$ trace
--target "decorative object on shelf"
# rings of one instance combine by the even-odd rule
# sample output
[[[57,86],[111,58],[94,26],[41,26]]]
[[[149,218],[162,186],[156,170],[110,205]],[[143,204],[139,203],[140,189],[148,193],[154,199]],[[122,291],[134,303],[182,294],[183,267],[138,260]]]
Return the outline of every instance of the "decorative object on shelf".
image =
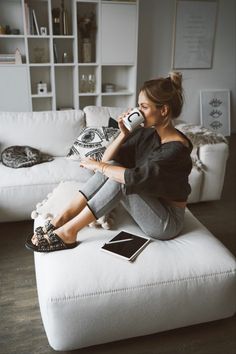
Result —
[[[62,30],[62,34],[65,35],[69,35],[68,20],[68,13],[66,8],[65,7],[64,0],[62,0],[61,3],[61,14]]]
[[[86,74],[82,74],[80,80],[80,92],[83,93],[87,93],[88,91],[88,75]]]
[[[55,63],[58,63],[58,55],[56,43],[54,41],[53,46],[54,60]]]
[[[15,64],[20,65],[18,64],[22,64],[22,58],[20,50],[17,48],[15,52]]]
[[[9,25],[6,25],[5,30],[5,34],[11,34],[11,32],[12,34],[11,29]]]
[[[200,90],[200,104],[201,120],[201,124],[206,128],[216,133],[220,133],[226,136],[230,135],[230,90]]]
[[[62,63],[68,63],[69,61],[69,57],[67,52],[64,52],[62,55]]]
[[[43,83],[41,80],[37,85],[37,92],[39,95],[43,95],[47,94],[47,83]]]
[[[28,1],[25,1],[24,6],[25,17],[26,27],[26,31],[28,34],[35,35],[41,35],[39,25],[37,19],[35,10],[29,6],[29,5]]]
[[[35,31],[37,35],[40,35],[38,23],[36,16],[35,11],[36,10],[32,9],[33,21],[34,26],[36,31]]]
[[[42,36],[46,36],[47,34],[47,27],[40,27],[40,33]]]
[[[84,63],[88,63],[92,61],[92,49],[91,40],[89,38],[85,38],[83,39],[82,52],[82,59]]]
[[[80,92],[83,93],[94,93],[96,90],[96,82],[95,75],[93,74],[82,74],[80,80]]]
[[[86,14],[84,17],[78,17],[78,29],[80,37],[80,40],[82,44],[81,49],[81,58],[84,63],[92,62],[92,56],[94,49],[95,43],[94,38],[94,34],[96,30],[96,22],[95,15],[92,11],[91,14],[87,16]]]
[[[2,35],[6,34],[6,27],[2,25],[0,25],[0,35]]]
[[[102,91],[106,93],[110,93],[115,92],[115,84],[111,83],[104,83],[102,86]]]
[[[96,88],[96,84],[95,75],[93,74],[89,74],[88,77],[88,92],[93,93],[94,93]]]
[[[45,48],[41,47],[34,47],[33,52],[34,50],[34,63],[45,63],[46,61],[46,57]]]
[[[15,54],[0,54],[0,64],[15,64]]]
[[[10,34],[15,35],[20,35],[20,30],[18,29],[12,29],[11,31],[10,29]]]
[[[53,8],[52,10],[53,26],[53,34],[56,35],[60,35],[60,15],[61,11],[60,8]]]

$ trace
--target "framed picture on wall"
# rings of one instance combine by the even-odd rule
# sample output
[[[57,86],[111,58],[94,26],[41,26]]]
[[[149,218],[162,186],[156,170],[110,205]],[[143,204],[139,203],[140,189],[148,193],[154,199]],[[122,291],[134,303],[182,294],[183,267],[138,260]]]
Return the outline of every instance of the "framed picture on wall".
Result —
[[[215,33],[217,14],[217,1],[213,0],[209,1],[205,1],[201,0],[197,1],[192,1],[176,0],[176,8],[173,40],[174,40],[172,60],[172,67],[175,69],[196,69],[211,68],[212,64],[214,44]]]
[[[230,91],[226,89],[222,90],[200,90],[200,114],[201,124],[205,127],[216,133],[220,133],[226,136],[230,136]]]

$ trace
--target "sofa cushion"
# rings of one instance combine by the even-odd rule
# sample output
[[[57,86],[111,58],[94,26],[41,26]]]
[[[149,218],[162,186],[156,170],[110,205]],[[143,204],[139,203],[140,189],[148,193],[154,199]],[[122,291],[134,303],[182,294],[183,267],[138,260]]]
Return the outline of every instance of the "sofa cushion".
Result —
[[[118,107],[108,107],[88,106],[84,108],[84,110],[86,117],[86,126],[90,127],[91,126],[108,126],[110,116],[111,117],[115,119],[122,113],[126,111],[127,111],[127,106],[126,108]]]
[[[119,130],[114,128],[108,127],[88,127],[84,128],[73,144],[67,156],[68,157],[75,160],[80,160],[86,157],[91,157],[99,161],[101,160],[105,151],[108,146],[112,143],[119,133]]]
[[[100,247],[108,240],[122,230],[143,236],[142,232],[123,208],[119,207],[116,211],[116,222],[114,230],[102,230],[85,227],[78,234],[79,246],[72,250],[45,254],[35,254],[35,259],[38,293],[42,318],[49,341],[52,347],[57,350],[70,350],[86,346],[127,338],[218,319],[233,315],[235,311],[235,258],[187,209],[186,214],[185,225],[180,237],[167,241],[153,240],[132,264],[115,256],[100,251]],[[43,221],[40,217],[35,220],[35,226],[42,225]],[[55,206],[51,205],[52,209],[57,208],[57,202],[54,198]],[[60,198],[60,204],[64,204]]]
[[[80,110],[70,110],[66,111],[22,112],[0,112],[0,147],[1,151],[10,146],[15,145],[28,145],[37,149],[44,153],[47,153],[54,156],[66,156],[73,142],[80,133],[81,129],[85,127],[85,123],[84,112]]]
[[[194,166],[191,171],[191,172],[189,176],[189,181],[191,188],[191,192],[189,196],[188,197],[188,203],[194,203],[199,201],[201,197],[201,192],[203,181],[204,176],[204,172],[203,171],[198,169]]]
[[[0,198],[1,202],[0,207],[0,221],[20,220],[29,219],[32,211],[40,200],[44,199],[49,192],[50,192],[62,181],[74,180],[84,182],[92,175],[92,172],[86,169],[80,167],[77,161],[68,160],[66,157],[56,157],[53,161],[44,163],[21,169],[14,169],[7,167],[0,163]]]

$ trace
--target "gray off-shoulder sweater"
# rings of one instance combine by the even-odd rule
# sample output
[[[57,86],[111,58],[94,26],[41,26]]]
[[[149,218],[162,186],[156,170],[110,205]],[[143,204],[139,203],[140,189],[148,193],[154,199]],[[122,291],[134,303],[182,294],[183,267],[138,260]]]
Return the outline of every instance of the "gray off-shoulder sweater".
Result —
[[[190,144],[188,148],[179,141],[173,141],[162,144],[160,137],[154,128],[138,128],[130,135],[121,147],[115,159],[119,163],[126,167],[124,178],[125,178],[126,194],[141,193],[150,194],[154,196],[165,198],[175,201],[186,201],[188,196],[191,192],[191,188],[188,181],[188,177],[192,168],[191,154],[192,148],[192,143],[184,134],[180,132]]]

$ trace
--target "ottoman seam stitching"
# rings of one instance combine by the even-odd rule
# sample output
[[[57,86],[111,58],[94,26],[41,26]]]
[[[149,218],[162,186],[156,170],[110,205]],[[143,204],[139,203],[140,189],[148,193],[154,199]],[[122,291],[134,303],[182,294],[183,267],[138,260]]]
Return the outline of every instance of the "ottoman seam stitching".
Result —
[[[212,273],[193,277],[189,277],[164,281],[147,284],[143,285],[126,288],[122,288],[118,289],[102,291],[87,294],[83,294],[74,296],[69,296],[61,298],[52,298],[48,300],[53,303],[59,302],[72,301],[73,301],[77,299],[85,298],[94,297],[102,295],[106,295],[125,292],[132,291],[149,288],[161,285],[164,285],[177,283],[196,280],[199,279],[213,277],[218,275],[233,274],[236,272],[236,270],[232,270],[223,272],[216,273]]]

